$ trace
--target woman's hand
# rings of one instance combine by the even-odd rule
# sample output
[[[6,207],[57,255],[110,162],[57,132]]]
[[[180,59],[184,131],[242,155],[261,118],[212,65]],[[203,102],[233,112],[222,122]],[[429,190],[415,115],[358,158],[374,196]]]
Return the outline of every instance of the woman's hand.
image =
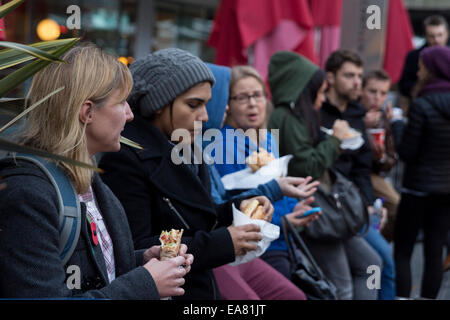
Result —
[[[294,208],[293,212],[290,213],[285,215],[285,216],[291,224],[295,227],[304,226],[308,227],[310,223],[318,219],[318,214],[313,214],[307,217],[303,218],[302,217],[305,212],[312,209],[310,206],[311,203],[314,202],[314,197],[309,197],[309,198],[299,202]]]
[[[151,258],[148,262],[145,263],[143,267],[150,273],[158,289],[159,295],[162,297],[179,296],[184,294],[185,292],[181,286],[184,285],[185,281],[184,277],[187,272],[183,265],[185,265],[187,261],[183,256],[177,256],[177,257],[162,261],[155,258]]]
[[[152,246],[152,247],[146,250],[143,255],[143,263],[144,265],[152,259],[155,258],[159,260],[160,258],[161,246]],[[194,260],[194,256],[191,254],[186,253],[188,248],[187,248],[186,244],[181,244],[180,248],[179,255],[180,256],[184,257],[186,261],[184,265],[187,274],[191,269],[191,266]]]
[[[264,196],[259,196],[251,198],[242,201],[240,205],[240,211],[243,211],[250,202],[254,200],[258,200],[259,204],[263,206],[263,211],[265,214],[265,220],[269,222],[272,220],[272,216],[274,211],[273,205],[272,204],[268,198]]]
[[[309,175],[307,178],[295,177],[287,177],[279,178],[276,180],[278,183],[280,188],[285,196],[296,198],[306,198],[312,195],[316,192],[317,186],[321,183],[318,181],[309,182],[313,179]]]
[[[159,245],[157,246],[153,246],[145,251],[143,255],[143,264],[145,264],[149,261],[154,258],[159,259],[160,257],[161,246]]]
[[[336,119],[333,125],[333,135],[341,141],[344,140],[345,136],[345,135],[350,129],[348,122],[344,120],[342,120]]]
[[[227,228],[229,232],[233,242],[235,252],[235,256],[240,256],[244,254],[249,251],[256,250],[257,248],[256,242],[260,241],[262,238],[259,226],[252,224],[245,224],[247,225],[236,226],[232,225]]]
[[[188,247],[184,244],[181,244],[179,255],[180,256],[184,257],[186,260],[186,261],[183,267],[185,268],[187,274],[191,269],[191,267],[194,261],[194,257],[192,254],[188,254],[187,251]]]

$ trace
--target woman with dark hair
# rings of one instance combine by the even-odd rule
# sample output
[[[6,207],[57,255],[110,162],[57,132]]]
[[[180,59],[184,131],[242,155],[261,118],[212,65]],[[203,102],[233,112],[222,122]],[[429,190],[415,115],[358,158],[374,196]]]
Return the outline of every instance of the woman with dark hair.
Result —
[[[324,173],[329,169],[338,158],[340,151],[340,144],[349,129],[348,122],[341,120],[336,120],[333,125],[333,134],[326,137],[321,136],[318,112],[325,100],[326,81],[324,72],[307,59],[293,52],[281,51],[271,57],[269,68],[269,83],[275,108],[268,123],[269,129],[279,129],[279,149],[280,155],[293,155],[288,167],[288,174],[292,176],[311,176],[315,179],[323,178]],[[381,259],[371,246],[361,237],[355,236],[333,243],[314,242],[307,239],[310,250],[328,278],[334,283],[338,290],[339,299],[377,299],[378,290],[369,290],[366,285],[367,277],[366,269],[370,265],[381,265]]]
[[[324,71],[297,54],[302,61],[302,77],[293,75],[294,81],[287,82],[283,79],[285,75],[282,67],[277,66],[278,71],[273,70],[273,62],[270,66],[269,77],[273,102],[276,108],[272,114],[268,124],[268,128],[280,129],[280,141],[279,148],[280,154],[292,154],[293,158],[289,163],[289,174],[295,176],[302,176],[306,173],[316,179],[320,178],[324,170],[330,167],[339,155],[339,146],[349,128],[347,121],[336,120],[333,126],[333,134],[322,140],[321,139],[319,111],[325,99],[326,84]],[[277,55],[290,54],[281,52]]]
[[[201,59],[181,49],[167,48],[148,55],[136,61],[129,67],[135,84],[127,100],[135,113],[135,119],[124,127],[123,135],[141,145],[143,150],[123,146],[120,152],[104,154],[99,166],[105,171],[102,177],[121,202],[126,212],[133,238],[135,248],[142,248],[159,242],[160,230],[177,229],[184,229],[182,241],[195,256],[195,264],[184,285],[185,293],[182,299],[219,299],[220,295],[212,269],[234,261],[237,257],[257,248],[255,242],[261,240],[260,229],[256,224],[233,226],[232,204],[243,210],[250,201],[244,198],[234,199],[217,206],[210,197],[210,178],[206,164],[195,161],[183,150],[192,150],[195,137],[201,134],[195,123],[202,123],[208,120],[206,105],[211,97],[211,88],[215,82],[213,74]],[[257,200],[264,206],[265,218],[270,222],[273,211],[270,201],[264,196],[257,196]],[[177,148],[182,146],[183,156]]]
[[[418,232],[422,228],[424,232],[424,249],[425,263],[421,291],[421,297],[434,299],[438,295],[443,275],[442,264],[443,247],[445,243],[450,224],[450,102],[450,48],[442,46],[434,46],[423,49],[420,54],[418,76],[419,80],[418,98],[413,101],[408,112],[408,119],[398,151],[401,159],[405,162],[405,171],[403,181],[403,188],[394,231],[394,254],[397,273],[397,280],[398,296],[409,297],[411,288],[411,271],[410,262]]]

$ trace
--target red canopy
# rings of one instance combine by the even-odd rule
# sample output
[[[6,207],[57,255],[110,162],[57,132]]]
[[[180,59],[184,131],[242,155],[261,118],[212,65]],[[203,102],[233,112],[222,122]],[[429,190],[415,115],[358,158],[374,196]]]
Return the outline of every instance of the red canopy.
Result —
[[[4,22],[4,18],[0,19],[0,40],[6,40],[6,34]],[[0,6],[2,5],[1,0],[0,1]]]
[[[211,34],[208,44],[217,49],[215,63],[230,66],[247,63],[247,49],[251,46],[259,39],[271,32],[284,20],[294,21],[300,28],[310,31],[313,29],[313,21],[310,12],[307,0],[286,0],[282,1],[266,0],[222,0],[216,13]],[[308,34],[294,51],[301,53],[314,61],[316,58],[314,52],[314,42],[313,33],[309,32]]]
[[[389,0],[388,16],[387,20],[386,41],[384,63],[383,67],[390,76],[394,84],[400,79],[405,59],[408,52],[413,49],[413,45],[412,41],[413,33],[408,13],[405,8],[402,0]]]
[[[316,26],[331,26],[335,25],[340,26],[341,24],[341,20],[342,0],[332,0],[334,1],[326,0],[309,0],[311,13],[313,18],[314,24]]]
[[[248,63],[247,50],[261,40],[265,41],[266,55],[272,54],[271,51],[282,50],[290,50],[300,53],[314,62],[323,66],[324,61],[330,52],[338,48],[339,44],[342,7],[342,0],[222,0],[217,10],[208,44],[216,49],[215,63],[228,66]],[[389,0],[387,19],[386,41],[383,68],[388,72],[394,83],[399,80],[406,54],[413,49],[412,38],[413,34],[408,14],[401,0]],[[286,21],[295,23],[298,27],[296,34],[285,35],[278,43],[273,38],[283,33]],[[314,48],[315,40],[313,30],[320,26],[320,49],[317,53]],[[264,77],[265,73],[260,66],[266,63],[267,58],[258,62],[260,72]],[[301,42],[286,41],[291,36]],[[281,44],[281,49],[275,46]],[[259,51],[262,46],[256,46]]]

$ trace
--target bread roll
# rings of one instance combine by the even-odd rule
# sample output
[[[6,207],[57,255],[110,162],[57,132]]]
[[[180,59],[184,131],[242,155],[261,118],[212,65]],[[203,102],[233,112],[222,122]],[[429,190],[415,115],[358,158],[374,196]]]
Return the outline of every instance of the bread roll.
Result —
[[[243,213],[249,217],[250,219],[253,213],[257,208],[259,204],[258,200],[254,199],[256,200],[251,201],[244,209]]]
[[[246,158],[246,163],[252,170],[254,172],[258,170],[262,167],[266,165],[275,159],[275,158],[264,149],[260,148],[260,152],[259,153],[255,151],[250,156]]]
[[[262,205],[258,205],[258,206],[254,212],[253,213],[251,217],[253,219],[265,220],[265,215],[263,211],[263,207]]]

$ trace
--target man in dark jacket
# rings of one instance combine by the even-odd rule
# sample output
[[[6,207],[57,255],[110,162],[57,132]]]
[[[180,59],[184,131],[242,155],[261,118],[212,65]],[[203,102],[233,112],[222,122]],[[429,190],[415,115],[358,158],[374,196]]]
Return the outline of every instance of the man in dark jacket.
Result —
[[[321,117],[322,125],[330,129],[336,119],[346,120],[351,127],[361,132],[365,142],[358,150],[344,150],[334,164],[333,167],[342,173],[356,184],[362,193],[367,204],[372,205],[375,199],[372,188],[370,177],[372,166],[372,155],[366,132],[364,123],[365,109],[356,101],[359,97],[361,92],[363,65],[362,61],[359,56],[352,52],[345,50],[339,50],[332,53],[327,60],[325,68],[328,84],[327,99],[321,109]]]
[[[419,55],[422,50],[427,47],[437,45],[450,45],[449,38],[449,30],[447,21],[442,15],[434,15],[426,18],[423,23],[426,42],[424,45],[417,49],[410,51],[406,57],[400,81],[399,82],[399,90],[402,96],[409,101],[417,94],[417,76]]]

